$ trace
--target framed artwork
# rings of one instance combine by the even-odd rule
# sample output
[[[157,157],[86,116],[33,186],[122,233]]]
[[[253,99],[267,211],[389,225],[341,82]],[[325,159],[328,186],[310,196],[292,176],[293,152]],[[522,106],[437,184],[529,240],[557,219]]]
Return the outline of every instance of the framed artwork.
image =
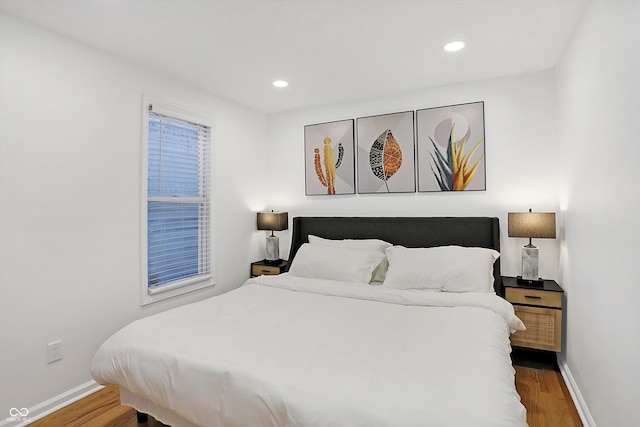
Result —
[[[413,111],[366,117],[357,119],[357,161],[358,193],[386,193],[415,192],[415,172],[414,115]]]
[[[355,164],[354,141],[354,119],[345,120],[304,126],[305,156],[305,195],[328,195],[355,194]]]
[[[418,110],[416,111],[418,192],[461,191],[486,190],[485,151],[484,102],[478,102]]]

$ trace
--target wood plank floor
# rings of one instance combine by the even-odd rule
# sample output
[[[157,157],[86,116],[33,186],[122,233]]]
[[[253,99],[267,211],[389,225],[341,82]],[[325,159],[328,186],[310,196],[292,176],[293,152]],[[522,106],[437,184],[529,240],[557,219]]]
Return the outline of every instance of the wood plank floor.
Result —
[[[120,405],[120,395],[117,386],[109,386],[61,409],[41,419],[35,421],[28,426],[31,427],[101,427],[160,427],[165,426],[150,417],[148,423],[138,424],[135,410],[130,407]]]
[[[516,366],[515,384],[524,405],[527,409],[527,421],[530,427],[583,427],[561,374],[551,367],[534,368]],[[138,424],[135,412],[132,408],[120,405],[119,390],[114,386],[109,386],[31,424],[30,427],[147,427],[166,427],[150,416],[148,422]]]
[[[544,427],[548,426],[579,427],[583,426],[568,390],[560,373],[554,370],[542,370],[516,366],[516,388],[527,411],[527,421],[530,427]]]

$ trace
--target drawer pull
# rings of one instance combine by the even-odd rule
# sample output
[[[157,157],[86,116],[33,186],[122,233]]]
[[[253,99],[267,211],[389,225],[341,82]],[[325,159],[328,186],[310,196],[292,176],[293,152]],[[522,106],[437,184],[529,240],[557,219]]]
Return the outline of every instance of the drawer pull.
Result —
[[[272,271],[268,269],[267,269],[262,269],[261,272],[264,273],[268,273]]]
[[[540,299],[543,297],[539,296],[525,295],[525,298],[534,299]]]

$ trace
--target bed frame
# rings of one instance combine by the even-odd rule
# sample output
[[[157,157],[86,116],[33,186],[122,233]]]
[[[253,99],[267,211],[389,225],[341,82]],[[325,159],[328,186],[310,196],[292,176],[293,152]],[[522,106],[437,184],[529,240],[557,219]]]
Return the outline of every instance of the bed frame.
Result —
[[[292,261],[301,244],[308,243],[309,234],[330,239],[380,239],[396,245],[401,245],[407,247],[431,247],[449,245],[455,245],[467,247],[479,247],[490,248],[500,252],[500,230],[498,218],[494,217],[294,217],[293,222],[293,231],[289,257]],[[501,294],[500,258],[494,263],[494,288],[497,294]]]

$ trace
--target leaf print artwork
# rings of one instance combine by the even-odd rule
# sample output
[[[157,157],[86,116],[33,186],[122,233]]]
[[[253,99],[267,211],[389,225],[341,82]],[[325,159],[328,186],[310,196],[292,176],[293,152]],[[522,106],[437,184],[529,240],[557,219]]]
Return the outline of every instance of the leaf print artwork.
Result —
[[[388,192],[390,192],[388,184],[388,180],[399,170],[402,164],[402,152],[390,129],[385,129],[372,144],[369,154],[369,163],[374,176],[383,181]]]
[[[416,188],[414,160],[415,154],[414,111],[409,111],[357,118],[357,178],[357,189],[359,194],[384,194],[414,192]]]

